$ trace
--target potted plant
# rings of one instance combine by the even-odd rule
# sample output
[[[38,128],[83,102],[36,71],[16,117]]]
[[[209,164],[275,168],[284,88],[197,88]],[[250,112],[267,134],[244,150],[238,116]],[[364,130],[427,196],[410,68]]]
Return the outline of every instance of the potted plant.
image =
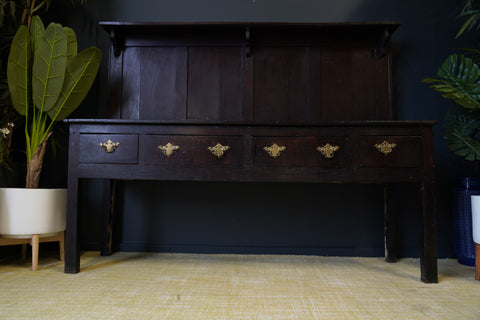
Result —
[[[7,79],[12,102],[16,111],[25,118],[25,128],[27,167],[26,184],[24,189],[6,188],[0,189],[0,235],[24,234],[28,235],[64,231],[66,216],[66,189],[38,189],[39,181],[47,144],[52,134],[55,124],[71,114],[80,104],[87,94],[96,77],[101,59],[101,52],[98,48],[92,47],[77,53],[77,42],[74,30],[56,23],[51,23],[45,28],[39,16],[33,16],[26,25],[20,26],[13,39],[10,49],[7,68]],[[44,205],[48,208],[52,203],[56,209],[44,209],[48,216],[57,211],[60,215],[51,219],[46,216],[41,218],[40,208]],[[51,230],[47,228],[38,231],[38,226],[49,220],[53,222]],[[12,226],[20,226],[20,231],[10,230]],[[28,221],[34,221],[34,224],[27,228]],[[25,219],[21,217],[21,213],[25,213]],[[30,195],[33,200],[29,200]]]
[[[458,155],[469,161],[480,161],[480,68],[477,62],[480,49],[464,49],[462,55],[454,54],[448,56],[438,70],[436,79],[432,78],[424,79],[424,83],[429,83],[433,89],[441,93],[443,97],[453,101],[454,108],[445,115],[445,132],[443,136],[449,149]],[[460,263],[473,266],[475,262],[475,247],[472,237],[472,223],[471,196],[480,194],[480,180],[476,177],[469,177],[460,180],[457,184],[457,191],[455,197],[454,219],[455,231],[455,252]],[[473,0],[467,0],[460,16],[466,19],[458,32],[457,38],[466,31],[478,30],[480,26],[480,9],[476,8],[477,3]],[[472,58],[465,56],[472,53]]]

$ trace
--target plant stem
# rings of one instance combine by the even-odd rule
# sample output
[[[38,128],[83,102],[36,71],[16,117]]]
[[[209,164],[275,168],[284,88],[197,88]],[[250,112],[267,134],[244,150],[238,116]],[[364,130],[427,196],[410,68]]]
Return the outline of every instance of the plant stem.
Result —
[[[35,9],[35,4],[36,0],[26,0],[27,7],[23,10],[21,21],[21,24],[25,24],[25,20],[27,17],[28,15],[27,27],[30,29],[31,22],[32,18],[32,14],[34,7]]]

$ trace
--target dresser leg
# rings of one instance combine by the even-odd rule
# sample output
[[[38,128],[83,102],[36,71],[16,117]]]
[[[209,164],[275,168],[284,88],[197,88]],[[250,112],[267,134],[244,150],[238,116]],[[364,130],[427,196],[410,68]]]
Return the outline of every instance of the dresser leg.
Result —
[[[107,256],[112,254],[112,242],[113,230],[114,210],[115,194],[116,184],[116,180],[112,179],[105,179],[103,186],[103,224],[102,228],[101,249],[101,256]]]
[[[428,283],[438,283],[438,277],[437,255],[436,230],[436,217],[434,205],[434,197],[433,182],[429,180],[424,180],[421,185],[422,207],[421,224],[421,228],[420,232],[421,236],[421,255],[420,259],[421,267],[421,281]]]
[[[395,262],[398,260],[397,247],[397,211],[396,207],[392,202],[392,187],[388,185],[384,185],[384,226],[385,248],[385,260],[388,262]]]
[[[68,179],[68,192],[67,196],[68,200],[67,209],[67,222],[65,236],[65,273],[78,273],[80,270],[80,245],[78,241],[78,236],[80,224],[78,216],[78,178],[74,178],[71,174]]]

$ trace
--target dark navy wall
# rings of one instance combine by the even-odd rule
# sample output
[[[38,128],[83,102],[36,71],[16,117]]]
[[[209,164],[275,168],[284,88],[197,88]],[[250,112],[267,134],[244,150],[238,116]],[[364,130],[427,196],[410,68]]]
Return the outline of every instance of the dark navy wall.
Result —
[[[383,255],[383,187],[375,185],[215,183],[163,182],[148,182],[120,181],[119,186],[117,241],[121,250],[196,252],[242,252],[297,253],[335,255]],[[89,0],[85,7],[72,8],[71,4],[56,2],[49,12],[50,17],[76,29],[81,48],[95,44],[108,51],[108,37],[97,25],[98,20],[121,21],[261,21],[316,22],[372,21],[389,20],[402,21],[402,26],[393,34],[394,66],[394,95],[397,118],[403,120],[440,120],[440,125],[435,130],[436,187],[438,222],[438,244],[440,257],[453,256],[451,205],[451,193],[456,177],[475,174],[471,165],[451,154],[442,141],[442,118],[451,105],[421,82],[423,78],[433,76],[444,58],[456,48],[472,46],[475,42],[471,34],[456,40],[454,36],[462,22],[456,18],[464,2],[457,0],[434,1],[430,0],[347,0],[325,1],[290,0],[177,0],[173,1],[145,0]],[[399,185],[401,255],[406,256],[417,256],[419,251],[417,194],[410,188]],[[98,249],[100,226],[100,181],[82,182],[83,195],[82,202],[82,246],[87,249]],[[102,117],[105,108],[106,92],[106,59],[95,87],[75,117]],[[63,183],[65,178],[60,178],[56,183]]]

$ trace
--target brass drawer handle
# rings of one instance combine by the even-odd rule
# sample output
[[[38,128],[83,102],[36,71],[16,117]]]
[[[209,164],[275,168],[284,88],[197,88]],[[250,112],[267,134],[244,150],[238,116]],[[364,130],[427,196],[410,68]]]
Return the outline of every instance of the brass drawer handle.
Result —
[[[162,146],[163,145],[158,146],[159,149],[168,157],[169,157],[175,153],[180,147],[175,145],[172,145],[169,141],[166,145]]]
[[[385,139],[382,143],[373,145],[379,150],[377,151],[379,151],[384,154],[387,155],[393,151],[393,150],[397,145],[394,143],[388,143]]]
[[[110,153],[114,152],[117,147],[118,147],[120,143],[118,142],[114,142],[110,139],[108,139],[107,142],[101,143],[99,143],[99,146],[103,148],[106,153]]]
[[[225,152],[226,151],[230,148],[227,144],[227,146],[224,146],[219,143],[216,144],[216,145],[212,147],[208,147],[208,150],[212,152],[213,154],[219,158],[223,156]]]
[[[328,143],[322,147],[317,147],[317,150],[326,158],[333,158],[334,156],[335,151],[339,150],[339,146],[333,146]]]
[[[275,143],[269,147],[264,147],[264,149],[271,157],[275,158],[279,157],[282,151],[286,150],[286,147],[282,146],[279,146]]]

